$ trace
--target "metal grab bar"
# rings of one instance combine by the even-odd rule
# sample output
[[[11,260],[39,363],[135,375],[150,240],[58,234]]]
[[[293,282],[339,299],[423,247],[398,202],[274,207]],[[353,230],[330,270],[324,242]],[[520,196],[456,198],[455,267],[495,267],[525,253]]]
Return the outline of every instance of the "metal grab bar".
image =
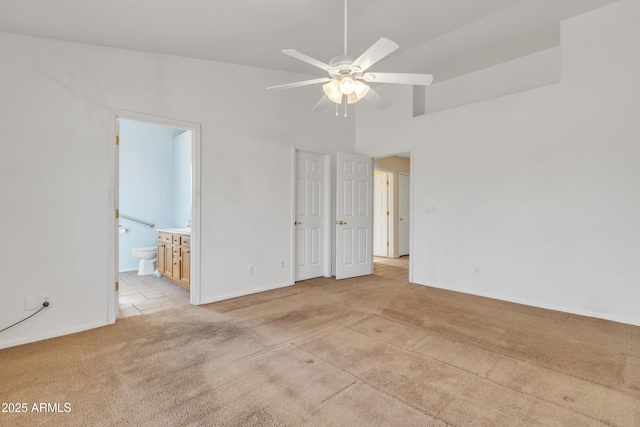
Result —
[[[119,217],[122,218],[130,220],[141,224],[149,226],[151,228],[155,228],[155,224],[150,223],[139,220],[126,215],[120,214],[119,213]]]

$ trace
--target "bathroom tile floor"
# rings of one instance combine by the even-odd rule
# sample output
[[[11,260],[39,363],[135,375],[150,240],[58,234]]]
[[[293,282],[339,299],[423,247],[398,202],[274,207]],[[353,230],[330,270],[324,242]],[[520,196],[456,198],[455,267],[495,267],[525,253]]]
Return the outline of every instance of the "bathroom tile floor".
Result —
[[[190,296],[188,291],[174,284],[163,278],[156,278],[152,275],[138,276],[136,271],[122,272],[119,275],[119,297],[120,317],[127,317],[156,312],[169,308],[173,308],[190,304]]]

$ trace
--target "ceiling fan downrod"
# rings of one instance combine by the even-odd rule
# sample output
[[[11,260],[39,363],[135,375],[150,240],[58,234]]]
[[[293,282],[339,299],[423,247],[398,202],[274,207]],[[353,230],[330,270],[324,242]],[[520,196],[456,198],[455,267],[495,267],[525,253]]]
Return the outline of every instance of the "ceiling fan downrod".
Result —
[[[347,48],[347,9],[348,11],[347,4],[347,0],[345,0],[344,3],[344,55],[346,56],[348,55]]]

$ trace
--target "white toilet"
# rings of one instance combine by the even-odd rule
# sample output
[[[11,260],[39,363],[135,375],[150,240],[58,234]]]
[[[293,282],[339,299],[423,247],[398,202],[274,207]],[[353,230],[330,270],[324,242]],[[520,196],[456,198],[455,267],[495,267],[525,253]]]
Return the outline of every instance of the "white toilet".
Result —
[[[146,247],[144,248],[136,248],[132,249],[132,252],[135,257],[139,259],[138,275],[149,275],[153,274],[156,268],[155,263],[157,260],[157,247]]]

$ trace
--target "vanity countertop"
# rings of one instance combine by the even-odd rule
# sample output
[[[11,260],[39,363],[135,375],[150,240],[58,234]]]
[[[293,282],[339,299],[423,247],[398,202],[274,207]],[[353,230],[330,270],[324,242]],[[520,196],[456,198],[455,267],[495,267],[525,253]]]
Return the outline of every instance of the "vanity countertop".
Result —
[[[159,229],[155,229],[159,232],[164,232],[174,234],[189,235],[190,237],[191,233],[191,228],[157,228]]]

